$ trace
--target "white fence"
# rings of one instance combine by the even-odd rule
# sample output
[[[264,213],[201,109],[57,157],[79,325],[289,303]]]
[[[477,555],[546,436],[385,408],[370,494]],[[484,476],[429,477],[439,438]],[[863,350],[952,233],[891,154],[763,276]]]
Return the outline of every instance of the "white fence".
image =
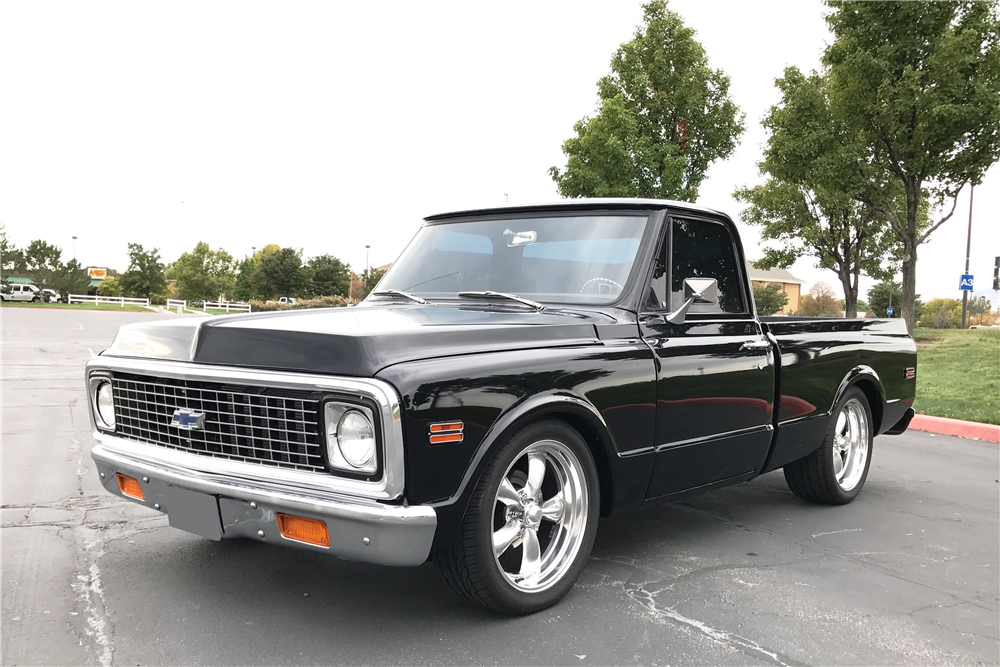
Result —
[[[150,300],[145,298],[140,298],[118,297],[98,295],[78,295],[70,294],[68,297],[68,303],[110,303],[119,304],[123,309],[125,304],[141,305],[148,308],[150,305]]]
[[[167,299],[167,306],[168,310],[176,307],[185,308],[188,306],[186,300],[181,300]]]
[[[247,313],[251,312],[251,304],[247,303],[221,302],[209,302],[205,301],[203,307],[203,311],[207,311],[207,309],[224,309],[228,314],[230,311],[237,312],[242,312]]]

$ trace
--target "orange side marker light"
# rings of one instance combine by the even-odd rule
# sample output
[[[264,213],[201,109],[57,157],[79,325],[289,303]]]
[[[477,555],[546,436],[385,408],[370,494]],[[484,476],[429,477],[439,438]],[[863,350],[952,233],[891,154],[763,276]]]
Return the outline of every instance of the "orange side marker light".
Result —
[[[120,490],[123,495],[139,500],[144,500],[144,495],[141,489],[140,484],[135,478],[117,473],[117,479]]]
[[[288,539],[324,547],[330,547],[330,542],[327,524],[321,520],[282,513],[278,513],[277,518],[281,535]]]
[[[464,423],[460,421],[448,422],[430,424],[429,429],[429,442],[432,444],[440,444],[454,442],[463,442],[463,437]]]

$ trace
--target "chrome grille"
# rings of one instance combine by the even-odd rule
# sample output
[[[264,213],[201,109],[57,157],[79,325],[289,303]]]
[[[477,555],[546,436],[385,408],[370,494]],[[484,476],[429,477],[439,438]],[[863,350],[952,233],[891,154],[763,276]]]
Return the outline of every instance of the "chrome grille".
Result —
[[[321,472],[326,470],[321,453],[319,399],[306,392],[127,374],[115,373],[112,378],[117,426],[115,434],[134,440],[201,455],[273,466],[289,469]],[[205,413],[204,430],[183,430],[171,425],[174,410],[184,408]]]

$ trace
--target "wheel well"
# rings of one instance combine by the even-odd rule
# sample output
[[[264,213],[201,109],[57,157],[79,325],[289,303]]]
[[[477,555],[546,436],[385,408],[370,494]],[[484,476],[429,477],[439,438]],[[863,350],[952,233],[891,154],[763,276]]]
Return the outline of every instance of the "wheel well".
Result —
[[[553,412],[545,416],[562,420],[579,433],[586,443],[592,454],[597,468],[600,487],[601,503],[600,515],[606,517],[611,513],[612,505],[612,476],[610,464],[608,460],[606,447],[601,437],[594,427],[584,418],[579,415],[567,412]]]
[[[872,415],[873,421],[874,433],[878,435],[883,417],[883,406],[881,393],[875,383],[871,379],[861,378],[854,385],[861,389],[867,398]]]

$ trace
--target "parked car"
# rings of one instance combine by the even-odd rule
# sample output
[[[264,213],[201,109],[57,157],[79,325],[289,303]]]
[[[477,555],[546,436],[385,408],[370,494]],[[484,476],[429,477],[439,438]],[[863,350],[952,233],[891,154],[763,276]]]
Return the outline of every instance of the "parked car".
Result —
[[[37,286],[30,284],[9,284],[6,290],[0,291],[0,301],[40,302],[44,300],[42,292]]]
[[[50,288],[43,288],[40,290],[42,298],[42,301],[48,303],[59,303],[61,300],[61,296],[60,291]]]
[[[405,251],[361,306],[125,325],[110,348],[88,362],[86,370],[97,444],[91,453],[106,490],[168,514],[170,525],[213,539],[246,538],[385,565],[416,565],[433,558],[452,589],[478,604],[508,614],[532,613],[555,603],[574,585],[590,554],[600,516],[741,482],[782,467],[791,492],[808,501],[836,505],[851,502],[865,486],[876,434],[904,432],[913,414],[916,350],[902,320],[757,317],[737,229],[725,214],[688,204],[652,200],[568,200],[553,205],[465,211],[429,217]]]
[[[292,304],[297,304],[298,298],[284,296],[279,298],[278,303],[285,304],[294,305]]]

